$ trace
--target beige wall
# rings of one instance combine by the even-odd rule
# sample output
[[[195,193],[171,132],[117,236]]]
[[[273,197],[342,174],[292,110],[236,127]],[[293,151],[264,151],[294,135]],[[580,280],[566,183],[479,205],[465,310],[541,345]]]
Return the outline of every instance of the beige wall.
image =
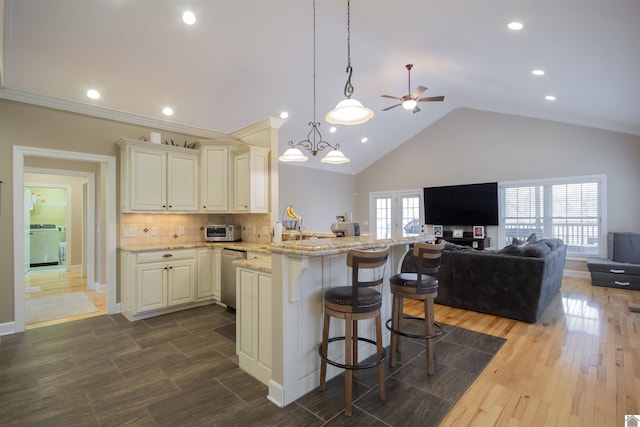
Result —
[[[0,251],[3,255],[0,260],[0,324],[14,320],[14,273],[13,238],[22,236],[13,236],[13,184],[12,179],[13,169],[12,162],[14,145],[72,151],[99,155],[116,156],[118,152],[115,142],[122,137],[137,138],[144,135],[149,135],[154,129],[133,125],[5,100],[0,100],[0,181],[3,181],[0,193],[0,236]],[[174,134],[162,132],[164,139],[171,138],[177,141],[196,141],[196,137],[190,135]],[[103,269],[105,255],[97,251],[96,270]],[[97,213],[101,205],[100,197],[96,197]],[[98,216],[96,224],[105,223]],[[100,176],[95,179],[100,182],[106,178]]]
[[[640,232],[640,196],[636,190],[640,177],[640,137],[561,123],[462,108],[454,111],[356,176],[357,217],[368,217],[369,192],[375,191],[409,189],[429,186],[600,174],[607,174],[607,227],[609,231],[623,231]],[[584,265],[570,264],[569,269],[584,269]]]
[[[296,211],[302,218],[303,228],[312,231],[330,231],[331,225],[337,215],[341,215],[346,211],[353,212],[355,208],[355,176],[346,174],[330,172],[304,167],[281,163],[279,163],[279,204],[278,221],[282,221],[282,213],[284,208],[290,204],[294,205]],[[354,221],[366,220],[366,216],[362,218],[354,215]]]

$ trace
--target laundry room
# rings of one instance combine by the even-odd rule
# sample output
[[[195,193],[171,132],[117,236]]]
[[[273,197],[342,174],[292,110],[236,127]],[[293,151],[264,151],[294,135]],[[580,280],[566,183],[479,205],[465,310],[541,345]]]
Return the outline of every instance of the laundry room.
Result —
[[[25,265],[25,269],[39,269],[58,266],[65,269],[75,267],[81,267],[83,262],[82,251],[73,251],[74,247],[79,249],[83,247],[82,241],[83,205],[83,178],[74,176],[54,175],[34,173],[25,173],[25,228],[28,228],[28,246],[25,240],[25,256],[29,258]]]

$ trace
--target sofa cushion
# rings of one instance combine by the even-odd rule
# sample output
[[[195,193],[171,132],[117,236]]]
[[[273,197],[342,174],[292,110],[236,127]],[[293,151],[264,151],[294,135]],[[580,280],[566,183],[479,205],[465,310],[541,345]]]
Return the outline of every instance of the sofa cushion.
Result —
[[[521,240],[517,238],[513,238],[512,241],[512,245],[521,246],[531,243],[537,242],[538,241],[537,237],[535,233],[532,233],[532,234],[528,236],[526,240],[522,241]]]
[[[525,246],[521,251],[522,256],[532,257],[543,258],[552,250],[546,242],[540,241],[541,242],[532,243]]]
[[[506,246],[497,252],[499,254],[518,256],[522,255],[522,250],[520,245],[515,245],[514,244]]]

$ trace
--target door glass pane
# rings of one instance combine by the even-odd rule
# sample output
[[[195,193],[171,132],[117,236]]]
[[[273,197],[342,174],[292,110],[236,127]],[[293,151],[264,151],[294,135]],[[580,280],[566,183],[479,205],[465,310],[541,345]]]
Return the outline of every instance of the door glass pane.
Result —
[[[376,198],[376,235],[378,239],[387,239],[391,237],[391,197],[384,197],[382,198]]]
[[[402,236],[410,236],[420,234],[421,230],[420,217],[420,197],[402,197],[401,201],[402,209],[401,213],[402,217]]]

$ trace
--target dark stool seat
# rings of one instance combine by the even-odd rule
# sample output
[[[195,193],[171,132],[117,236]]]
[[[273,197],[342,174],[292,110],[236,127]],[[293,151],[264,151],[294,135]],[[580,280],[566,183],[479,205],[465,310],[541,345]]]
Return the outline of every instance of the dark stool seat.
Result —
[[[382,344],[381,313],[382,294],[373,288],[382,285],[389,247],[380,250],[370,251],[350,251],[347,256],[347,266],[351,268],[351,285],[331,288],[324,293],[324,313],[323,336],[322,342],[318,349],[321,360],[321,369],[319,390],[324,391],[326,383],[326,376],[327,364],[341,368],[345,370],[345,415],[350,416],[352,411],[352,385],[353,371],[378,367],[379,396],[381,400],[385,400],[384,379],[384,368],[383,363],[386,358],[386,352]],[[371,363],[359,363],[358,354],[358,347],[360,341],[376,346],[376,359]],[[358,320],[375,319],[376,340],[358,336]],[[345,341],[345,359],[343,363],[328,358],[328,350],[329,344],[338,341]],[[332,317],[345,320],[345,336],[341,336],[329,338],[330,318]],[[367,280],[361,279],[361,273],[368,269]]]
[[[419,242],[413,247],[413,255],[417,258],[416,267],[416,272],[403,272],[390,277],[390,286],[393,299],[392,316],[386,323],[386,327],[391,331],[391,341],[389,362],[392,367],[395,361],[395,357],[399,344],[399,336],[426,340],[427,371],[430,376],[434,373],[435,345],[433,338],[442,335],[442,327],[434,320],[434,300],[437,296],[439,283],[436,276],[440,266],[441,252],[445,245],[445,241],[435,244]],[[403,313],[404,298],[424,301],[424,317],[409,316]],[[424,333],[420,334],[411,333],[401,327],[404,319],[420,320],[424,322]]]

